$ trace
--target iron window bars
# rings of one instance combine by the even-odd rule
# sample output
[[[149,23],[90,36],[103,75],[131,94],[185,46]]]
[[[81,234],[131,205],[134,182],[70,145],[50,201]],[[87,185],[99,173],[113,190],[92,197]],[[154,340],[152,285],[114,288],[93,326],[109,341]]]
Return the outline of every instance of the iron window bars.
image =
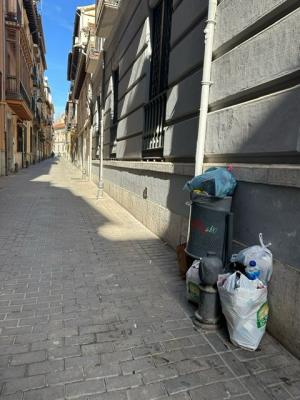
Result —
[[[163,154],[164,132],[164,128],[166,109],[166,103],[167,99],[166,90],[168,86],[168,75],[170,47],[170,41],[172,14],[172,0],[163,0],[153,9],[152,34],[152,56],[151,63],[149,101],[144,108],[144,121],[143,144],[143,158],[161,158]]]

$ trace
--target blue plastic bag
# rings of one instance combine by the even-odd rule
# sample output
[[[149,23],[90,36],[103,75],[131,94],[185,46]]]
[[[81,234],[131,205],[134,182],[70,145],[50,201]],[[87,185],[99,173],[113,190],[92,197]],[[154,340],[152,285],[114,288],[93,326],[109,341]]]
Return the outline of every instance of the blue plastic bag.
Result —
[[[219,198],[223,198],[227,196],[232,196],[236,186],[236,180],[232,174],[228,169],[219,167],[211,167],[203,174],[195,177],[191,180],[186,183],[183,189],[189,191],[198,190],[202,190],[211,196]]]

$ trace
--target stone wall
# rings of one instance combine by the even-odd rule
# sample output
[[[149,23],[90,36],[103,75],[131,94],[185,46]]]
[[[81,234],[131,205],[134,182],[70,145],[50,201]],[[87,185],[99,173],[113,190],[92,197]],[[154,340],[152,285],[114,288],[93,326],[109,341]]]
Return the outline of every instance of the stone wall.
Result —
[[[275,257],[274,272],[269,295],[271,314],[268,327],[271,333],[295,354],[300,355],[299,335],[300,331],[299,296],[300,270],[299,234],[298,222],[300,217],[299,121],[299,54],[298,45],[300,37],[299,19],[300,9],[296,1],[269,0],[263,1],[252,0],[246,3],[240,0],[224,1],[219,4],[218,9],[212,71],[212,82],[205,148],[205,161],[211,165],[217,163],[232,164],[240,181],[234,199],[233,210],[235,214],[234,239],[244,247],[257,243],[259,232],[263,232],[266,241],[272,242],[272,251]]]

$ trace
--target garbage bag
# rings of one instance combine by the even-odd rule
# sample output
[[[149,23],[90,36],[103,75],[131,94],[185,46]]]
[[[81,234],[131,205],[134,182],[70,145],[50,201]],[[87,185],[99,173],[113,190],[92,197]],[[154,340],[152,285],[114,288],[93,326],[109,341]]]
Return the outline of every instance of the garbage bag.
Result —
[[[227,323],[230,338],[233,344],[249,350],[256,350],[265,332],[268,317],[269,309],[267,301],[267,287],[259,280],[250,280],[244,275],[238,272],[231,274],[220,275],[217,284],[223,313]]]
[[[266,285],[268,284],[271,278],[273,270],[273,259],[272,252],[268,248],[272,243],[264,244],[263,237],[262,233],[259,233],[259,239],[260,245],[252,246],[242,250],[238,254],[233,254],[231,258],[231,262],[240,263],[246,267],[249,265],[250,261],[254,260],[260,272],[259,279]]]
[[[200,283],[199,272],[199,265],[200,261],[199,260],[195,260],[192,265],[189,269],[186,274],[186,291],[187,299],[192,302],[198,304],[199,302],[200,291],[199,287]]]
[[[232,196],[236,185],[236,180],[232,174],[228,169],[219,167],[211,167],[203,174],[195,177],[189,181],[185,185],[183,189],[188,191],[199,190],[203,191],[209,195],[219,198],[223,198],[227,196]]]

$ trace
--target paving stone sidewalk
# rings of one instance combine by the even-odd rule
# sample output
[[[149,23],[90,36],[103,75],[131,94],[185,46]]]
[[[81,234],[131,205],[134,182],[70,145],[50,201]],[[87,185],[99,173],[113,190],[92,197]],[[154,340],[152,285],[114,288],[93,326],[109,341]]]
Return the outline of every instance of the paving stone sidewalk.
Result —
[[[10,177],[0,178],[0,390],[0,399],[15,400],[97,400],[140,400],[163,399],[177,400],[252,399],[262,400],[269,399],[285,400],[300,398],[300,364],[270,336],[265,337],[258,352],[247,352],[231,345],[224,332],[199,332],[194,329],[191,318],[194,309],[185,301],[185,283],[178,277],[175,253],[109,197],[97,202],[95,184],[84,181],[76,168],[62,161],[46,161]]]

